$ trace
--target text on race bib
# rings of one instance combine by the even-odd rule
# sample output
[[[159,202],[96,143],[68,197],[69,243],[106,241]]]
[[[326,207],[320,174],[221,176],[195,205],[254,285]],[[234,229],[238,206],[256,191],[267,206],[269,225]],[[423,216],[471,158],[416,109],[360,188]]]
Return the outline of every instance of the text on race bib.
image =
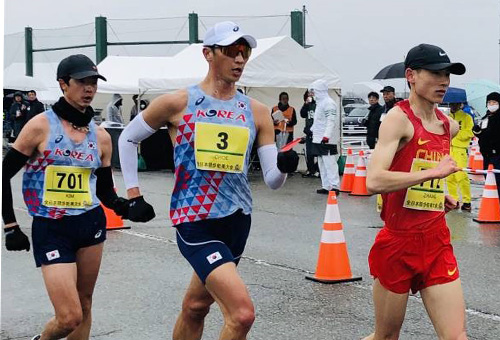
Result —
[[[197,122],[195,129],[195,156],[197,169],[204,170],[210,170],[237,173],[243,172],[246,157],[246,153],[250,136],[249,128],[236,126]]]
[[[445,179],[434,179],[412,186],[407,189],[403,207],[407,208],[426,211],[444,211],[444,204],[445,196],[444,191]],[[414,158],[412,163],[411,172],[413,172],[431,169],[437,166],[438,162],[415,158]]]
[[[45,171],[45,182],[43,197],[43,205],[50,207],[63,208],[69,208],[82,209],[88,206],[92,205],[92,196],[90,190],[90,181],[91,169],[71,166],[59,166],[49,165]]]

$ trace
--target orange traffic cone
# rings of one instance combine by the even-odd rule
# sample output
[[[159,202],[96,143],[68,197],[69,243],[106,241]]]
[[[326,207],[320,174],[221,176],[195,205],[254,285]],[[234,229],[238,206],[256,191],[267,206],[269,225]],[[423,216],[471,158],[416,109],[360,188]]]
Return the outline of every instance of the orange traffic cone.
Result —
[[[122,218],[116,214],[113,210],[106,207],[101,203],[101,205],[105,213],[106,219],[106,230],[130,229],[132,227],[128,226],[124,226],[124,224]]]
[[[349,148],[344,169],[340,190],[342,192],[351,192],[355,174],[355,170],[354,159],[351,148]]]
[[[467,167],[471,169],[472,169],[473,164],[475,155],[476,150],[477,152],[477,147],[475,146],[471,146],[469,150],[469,154]]]
[[[489,164],[488,170],[480,206],[478,217],[473,219],[475,221],[481,223],[500,223],[500,205],[498,193],[497,185],[493,171],[493,165]]]
[[[116,214],[113,210],[106,207],[101,203],[101,205],[105,213],[106,219],[106,230],[113,230],[128,229],[132,228],[129,226],[124,226],[124,224],[122,218]],[[116,193],[118,191],[114,185],[114,176],[112,175],[114,189]]]
[[[366,165],[363,150],[359,151],[358,164],[357,164],[351,193],[348,195],[363,196],[370,196],[367,190],[366,183],[366,175],[367,177]]]
[[[306,276],[306,279],[323,283],[338,283],[343,282],[358,281],[362,279],[361,277],[353,277],[350,266],[349,258],[338,206],[336,196],[334,191],[329,191],[328,198],[323,227],[316,271],[314,276]]]
[[[482,174],[473,172],[476,170],[483,170],[483,157],[481,153],[477,148],[474,154],[474,157],[471,168],[472,172],[470,173],[469,174],[469,179],[474,182],[479,183],[483,183],[484,181],[484,177]]]

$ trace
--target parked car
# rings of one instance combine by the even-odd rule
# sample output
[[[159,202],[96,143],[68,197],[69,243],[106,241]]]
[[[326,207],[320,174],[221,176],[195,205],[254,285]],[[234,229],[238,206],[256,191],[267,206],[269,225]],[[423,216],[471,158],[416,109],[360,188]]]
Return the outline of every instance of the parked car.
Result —
[[[342,97],[342,106],[345,107],[346,105],[353,104],[366,104],[366,102],[364,99],[356,97]]]
[[[350,113],[353,110],[357,108],[362,108],[367,107],[367,104],[363,103],[364,104],[359,103],[356,103],[352,104],[348,104],[343,107],[343,110],[346,115]]]
[[[359,134],[366,133],[366,129],[363,123],[363,119],[366,118],[369,112],[367,104],[362,106],[358,106],[348,113],[347,112],[343,118],[343,134]]]

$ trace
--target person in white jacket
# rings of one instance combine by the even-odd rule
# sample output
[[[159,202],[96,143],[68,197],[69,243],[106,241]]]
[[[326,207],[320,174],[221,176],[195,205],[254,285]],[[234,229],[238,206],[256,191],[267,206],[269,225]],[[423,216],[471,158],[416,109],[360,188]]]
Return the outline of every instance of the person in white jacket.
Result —
[[[108,122],[124,124],[122,113],[121,110],[123,100],[120,94],[113,94],[111,102],[107,104],[106,111],[106,119]]]
[[[340,181],[336,156],[338,153],[338,144],[340,140],[340,135],[338,123],[338,110],[337,105],[334,101],[328,94],[328,85],[326,81],[321,79],[315,81],[309,86],[309,90],[316,100],[316,106],[314,114],[314,122],[311,128],[313,135],[313,139],[312,154],[318,157],[318,162],[322,184],[322,188],[316,191],[320,194],[328,194],[328,192],[334,190],[338,195]]]

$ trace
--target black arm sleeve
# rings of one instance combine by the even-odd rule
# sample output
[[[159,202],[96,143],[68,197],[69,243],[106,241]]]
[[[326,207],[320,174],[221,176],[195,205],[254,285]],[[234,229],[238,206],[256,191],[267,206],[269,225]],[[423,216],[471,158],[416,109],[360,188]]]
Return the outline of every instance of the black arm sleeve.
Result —
[[[111,168],[109,165],[108,167],[104,167],[96,169],[95,173],[97,178],[96,185],[96,194],[100,201],[108,208],[113,209],[115,203],[119,196],[115,193],[113,181]]]
[[[25,164],[29,158],[29,156],[27,156],[13,148],[11,148],[4,157],[2,165],[3,170],[2,177],[2,217],[5,224],[16,222],[13,206],[13,202],[11,185],[10,181],[16,174]]]

